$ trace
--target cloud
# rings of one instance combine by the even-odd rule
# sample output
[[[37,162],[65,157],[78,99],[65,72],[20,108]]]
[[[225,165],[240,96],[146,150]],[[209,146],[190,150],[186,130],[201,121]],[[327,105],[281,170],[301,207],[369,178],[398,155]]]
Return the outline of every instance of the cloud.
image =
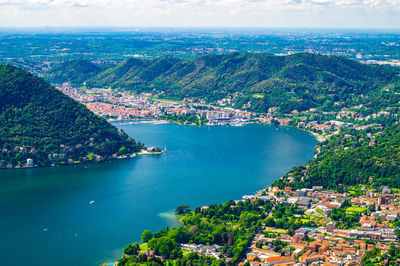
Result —
[[[35,26],[48,25],[77,26],[81,25],[98,26],[194,26],[292,26],[336,26],[346,26],[353,27],[364,26],[385,25],[392,27],[400,24],[396,19],[400,14],[400,0],[0,0],[0,26],[27,25]],[[384,14],[388,17],[375,15],[376,14]]]
[[[400,0],[147,0],[143,1],[135,0],[0,0],[0,5],[6,6],[7,5],[21,6],[23,8],[29,8],[29,6],[42,6],[55,7],[70,6],[78,8],[90,6],[97,7],[109,7],[109,8],[126,6],[139,8],[144,7],[150,7],[157,8],[157,6],[163,6],[167,5],[171,7],[177,7],[181,6],[192,7],[209,8],[213,6],[226,7],[232,7],[243,6],[268,8],[277,9],[275,8],[288,9],[297,8],[300,6],[305,10],[315,7],[325,6],[344,7],[355,7],[363,9],[368,8],[380,8],[385,9],[400,8]]]

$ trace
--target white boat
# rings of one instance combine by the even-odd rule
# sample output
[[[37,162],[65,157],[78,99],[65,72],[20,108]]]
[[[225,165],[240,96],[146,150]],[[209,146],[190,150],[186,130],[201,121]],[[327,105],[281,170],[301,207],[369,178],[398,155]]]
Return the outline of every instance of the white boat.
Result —
[[[89,205],[90,203],[90,205],[94,204],[95,201],[91,200],[93,201],[90,201]]]

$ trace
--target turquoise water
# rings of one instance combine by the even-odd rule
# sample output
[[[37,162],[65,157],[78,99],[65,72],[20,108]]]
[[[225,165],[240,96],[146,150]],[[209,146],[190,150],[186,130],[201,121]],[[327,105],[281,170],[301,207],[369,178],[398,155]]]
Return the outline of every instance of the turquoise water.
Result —
[[[54,168],[42,168],[23,170],[0,170],[0,253],[2,265],[94,265],[107,261],[112,261],[120,257],[122,248],[128,243],[140,240],[140,233],[147,228],[153,231],[177,224],[169,213],[178,205],[187,204],[193,207],[213,203],[219,203],[232,199],[240,199],[242,195],[251,193],[270,184],[294,166],[304,163],[313,157],[316,140],[309,134],[293,128],[278,128],[270,126],[252,125],[241,127],[203,127],[181,126],[174,124],[141,124],[121,126],[128,134],[150,146],[167,147],[168,153],[159,156],[147,155],[128,160],[121,160],[95,165],[82,165]]]

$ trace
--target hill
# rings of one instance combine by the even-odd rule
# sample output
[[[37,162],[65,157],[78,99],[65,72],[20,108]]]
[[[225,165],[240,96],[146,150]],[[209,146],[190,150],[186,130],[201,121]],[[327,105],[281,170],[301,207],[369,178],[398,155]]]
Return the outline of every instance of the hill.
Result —
[[[399,159],[400,149],[400,127],[397,123],[389,126],[381,132],[373,134],[365,132],[357,132],[353,130],[343,128],[339,134],[332,136],[330,140],[320,144],[321,151],[317,157],[304,166],[296,167],[286,174],[283,178],[276,181],[274,185],[278,186],[282,188],[289,186],[296,189],[307,188],[314,186],[322,186],[325,188],[343,191],[343,189],[351,186],[362,185],[366,185],[377,188],[384,186],[388,186],[394,188],[400,188],[400,163]]]
[[[96,75],[106,68],[105,67],[98,65],[86,60],[72,60],[70,61],[66,61],[60,64],[55,65],[52,69],[45,73],[44,78],[52,83],[59,84],[66,82],[69,82],[77,86],[81,85],[87,79]]]
[[[70,159],[74,161],[89,160],[107,158],[115,153],[125,154],[138,151],[143,146],[137,143],[123,132],[111,125],[104,119],[91,112],[83,105],[75,101],[54,88],[41,78],[35,77],[25,71],[12,66],[0,65],[0,147],[2,151],[0,155],[0,167],[8,164],[24,166],[28,157],[33,159],[36,164],[43,166],[55,163],[66,163]]]
[[[316,107],[330,110],[335,107],[335,102],[342,102],[355,105],[363,100],[365,96],[372,95],[396,78],[398,71],[392,68],[362,64],[342,57],[308,54],[297,54],[286,56],[276,56],[269,54],[232,53],[221,55],[207,55],[192,59],[163,58],[151,59],[132,58],[121,64],[104,70],[95,75],[91,74],[86,81],[89,87],[95,87],[106,86],[139,92],[153,92],[157,97],[181,100],[187,98],[202,99],[209,103],[214,103],[222,99],[229,99],[232,107],[265,113],[270,107],[278,107],[282,113],[288,113],[294,110],[301,111]],[[69,77],[75,77],[67,70],[65,75]],[[84,61],[74,63],[85,65]]]
[[[371,129],[367,132],[342,128],[340,134],[332,136],[328,142],[319,145],[320,154],[306,166],[294,169],[284,178],[275,183],[281,187],[288,186],[299,188],[320,185],[330,188],[337,188],[337,184],[352,185],[369,182],[369,177],[373,178],[376,186],[385,185],[400,187],[400,174],[395,157],[399,154],[397,141],[400,137],[400,130],[394,126],[397,120],[400,100],[399,85],[399,70],[395,68],[362,64],[354,61],[339,57],[308,54],[297,54],[286,56],[276,56],[268,54],[243,54],[234,53],[222,55],[208,55],[193,59],[160,58],[151,60],[134,58],[114,67],[104,70],[86,81],[89,86],[106,86],[139,92],[151,92],[161,98],[182,99],[188,97],[192,97],[212,102],[225,98],[231,100],[233,107],[265,113],[270,107],[277,107],[277,116],[297,110],[301,113],[291,121],[294,126],[311,120],[315,122],[322,123],[337,119],[338,111],[349,109],[360,115],[343,121],[363,125],[377,123],[384,129]],[[383,111],[391,113],[385,119],[381,116],[373,117]],[[319,109],[312,116],[306,113],[311,108]],[[377,143],[370,147],[370,133]],[[360,109],[350,109],[356,106],[364,106]],[[370,116],[366,120],[355,119]]]

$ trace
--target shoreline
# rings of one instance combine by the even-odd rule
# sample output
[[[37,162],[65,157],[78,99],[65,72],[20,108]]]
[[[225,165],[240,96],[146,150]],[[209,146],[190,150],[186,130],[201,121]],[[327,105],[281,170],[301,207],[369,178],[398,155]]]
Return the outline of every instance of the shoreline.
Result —
[[[319,149],[318,148],[320,143],[326,140],[325,137],[315,132],[301,128],[297,126],[283,125],[275,125],[275,127],[280,127],[295,128],[304,132],[310,133],[317,141],[316,145],[314,147],[314,155],[311,160],[317,157],[319,153]],[[178,225],[171,227],[183,227],[182,220],[184,216],[177,215],[170,210],[164,213],[160,213],[157,215],[164,214],[168,214],[168,217],[163,217],[167,223],[168,218],[170,219],[174,219]],[[283,178],[283,176],[274,178],[274,181],[270,185],[264,186],[256,190],[250,194],[254,194],[254,195],[263,190],[267,190],[273,187],[273,183],[277,180]],[[266,125],[270,126],[274,126],[273,124],[263,123],[257,122],[247,123],[248,124],[242,125],[245,126],[251,124],[266,126]],[[118,265],[119,260],[115,261],[105,262],[99,265]],[[165,123],[171,123],[186,126],[197,126],[202,127],[202,125],[187,125],[179,123],[173,121],[169,121]],[[207,126],[221,126],[236,127],[230,124],[226,125],[220,125],[216,124],[214,125],[204,125]],[[241,194],[243,195],[237,200],[245,200],[245,194]],[[226,202],[224,199],[221,203]],[[160,120],[152,120],[156,122]],[[133,124],[126,124],[129,125],[135,125]],[[149,124],[154,124],[150,122],[149,122]],[[159,124],[165,124],[164,122]]]
[[[310,132],[316,139],[319,143],[323,142],[327,140],[327,137],[326,137],[322,135],[312,131],[304,130],[305,131]]]
[[[122,122],[118,125],[124,126],[126,125],[147,124],[168,124],[170,123],[185,126],[194,126],[198,127],[209,126],[221,126],[238,127],[237,125],[225,124],[227,125],[217,124],[196,125],[194,124],[183,124],[175,121],[159,119],[134,119],[132,120],[112,120],[108,121],[111,123],[115,123]],[[278,127],[284,127],[295,128],[302,131],[307,132],[314,136],[316,140],[320,143],[326,141],[328,137],[320,134],[313,131],[298,127],[299,126],[287,125],[275,125]],[[268,125],[273,126],[273,124],[269,123],[262,123],[258,121],[251,121],[239,126],[244,126],[252,124],[263,125]],[[317,143],[316,148],[318,145]]]
[[[9,168],[5,167],[0,168],[0,170],[28,169],[37,168],[58,167],[62,167],[75,165],[88,164],[93,164],[109,162],[114,160],[123,159],[130,159],[134,158],[139,155],[160,155],[167,152],[163,150],[158,152],[152,151],[145,151],[141,151],[130,155],[119,156],[115,158],[110,158],[99,161],[93,160],[81,161],[78,163],[71,163],[57,164],[45,166],[38,166],[38,165],[27,167],[22,166]],[[220,126],[237,127],[236,125],[226,124],[227,125],[215,124],[198,125],[190,124],[184,124],[174,121],[159,119],[135,119],[131,120],[109,120],[108,122],[113,124],[118,123],[119,126],[135,125],[142,124],[152,124],[156,125],[161,124],[168,124],[170,123],[185,126],[193,126],[197,127],[210,126]],[[315,132],[297,126],[285,125],[275,125],[278,127],[286,127],[295,128],[302,131],[307,132],[314,136],[318,143],[313,147],[317,150],[318,145],[323,142],[327,140],[327,137]],[[262,123],[258,121],[251,121],[239,126],[244,126],[252,124],[263,125],[268,125],[272,126],[272,124],[266,123]],[[314,156],[315,159],[318,156],[319,152],[317,151]]]
[[[92,160],[82,161],[78,163],[73,162],[75,163],[56,164],[48,166],[38,166],[38,165],[27,167],[22,167],[24,166],[19,167],[5,168],[7,167],[0,168],[0,172],[2,170],[22,170],[40,168],[48,168],[65,167],[79,165],[100,164],[113,161],[116,160],[126,160],[136,158],[137,156],[144,155],[160,155],[166,153],[166,151],[161,150],[160,152],[150,151],[141,151],[130,155],[126,155],[120,156],[113,158],[104,159],[100,161]]]

